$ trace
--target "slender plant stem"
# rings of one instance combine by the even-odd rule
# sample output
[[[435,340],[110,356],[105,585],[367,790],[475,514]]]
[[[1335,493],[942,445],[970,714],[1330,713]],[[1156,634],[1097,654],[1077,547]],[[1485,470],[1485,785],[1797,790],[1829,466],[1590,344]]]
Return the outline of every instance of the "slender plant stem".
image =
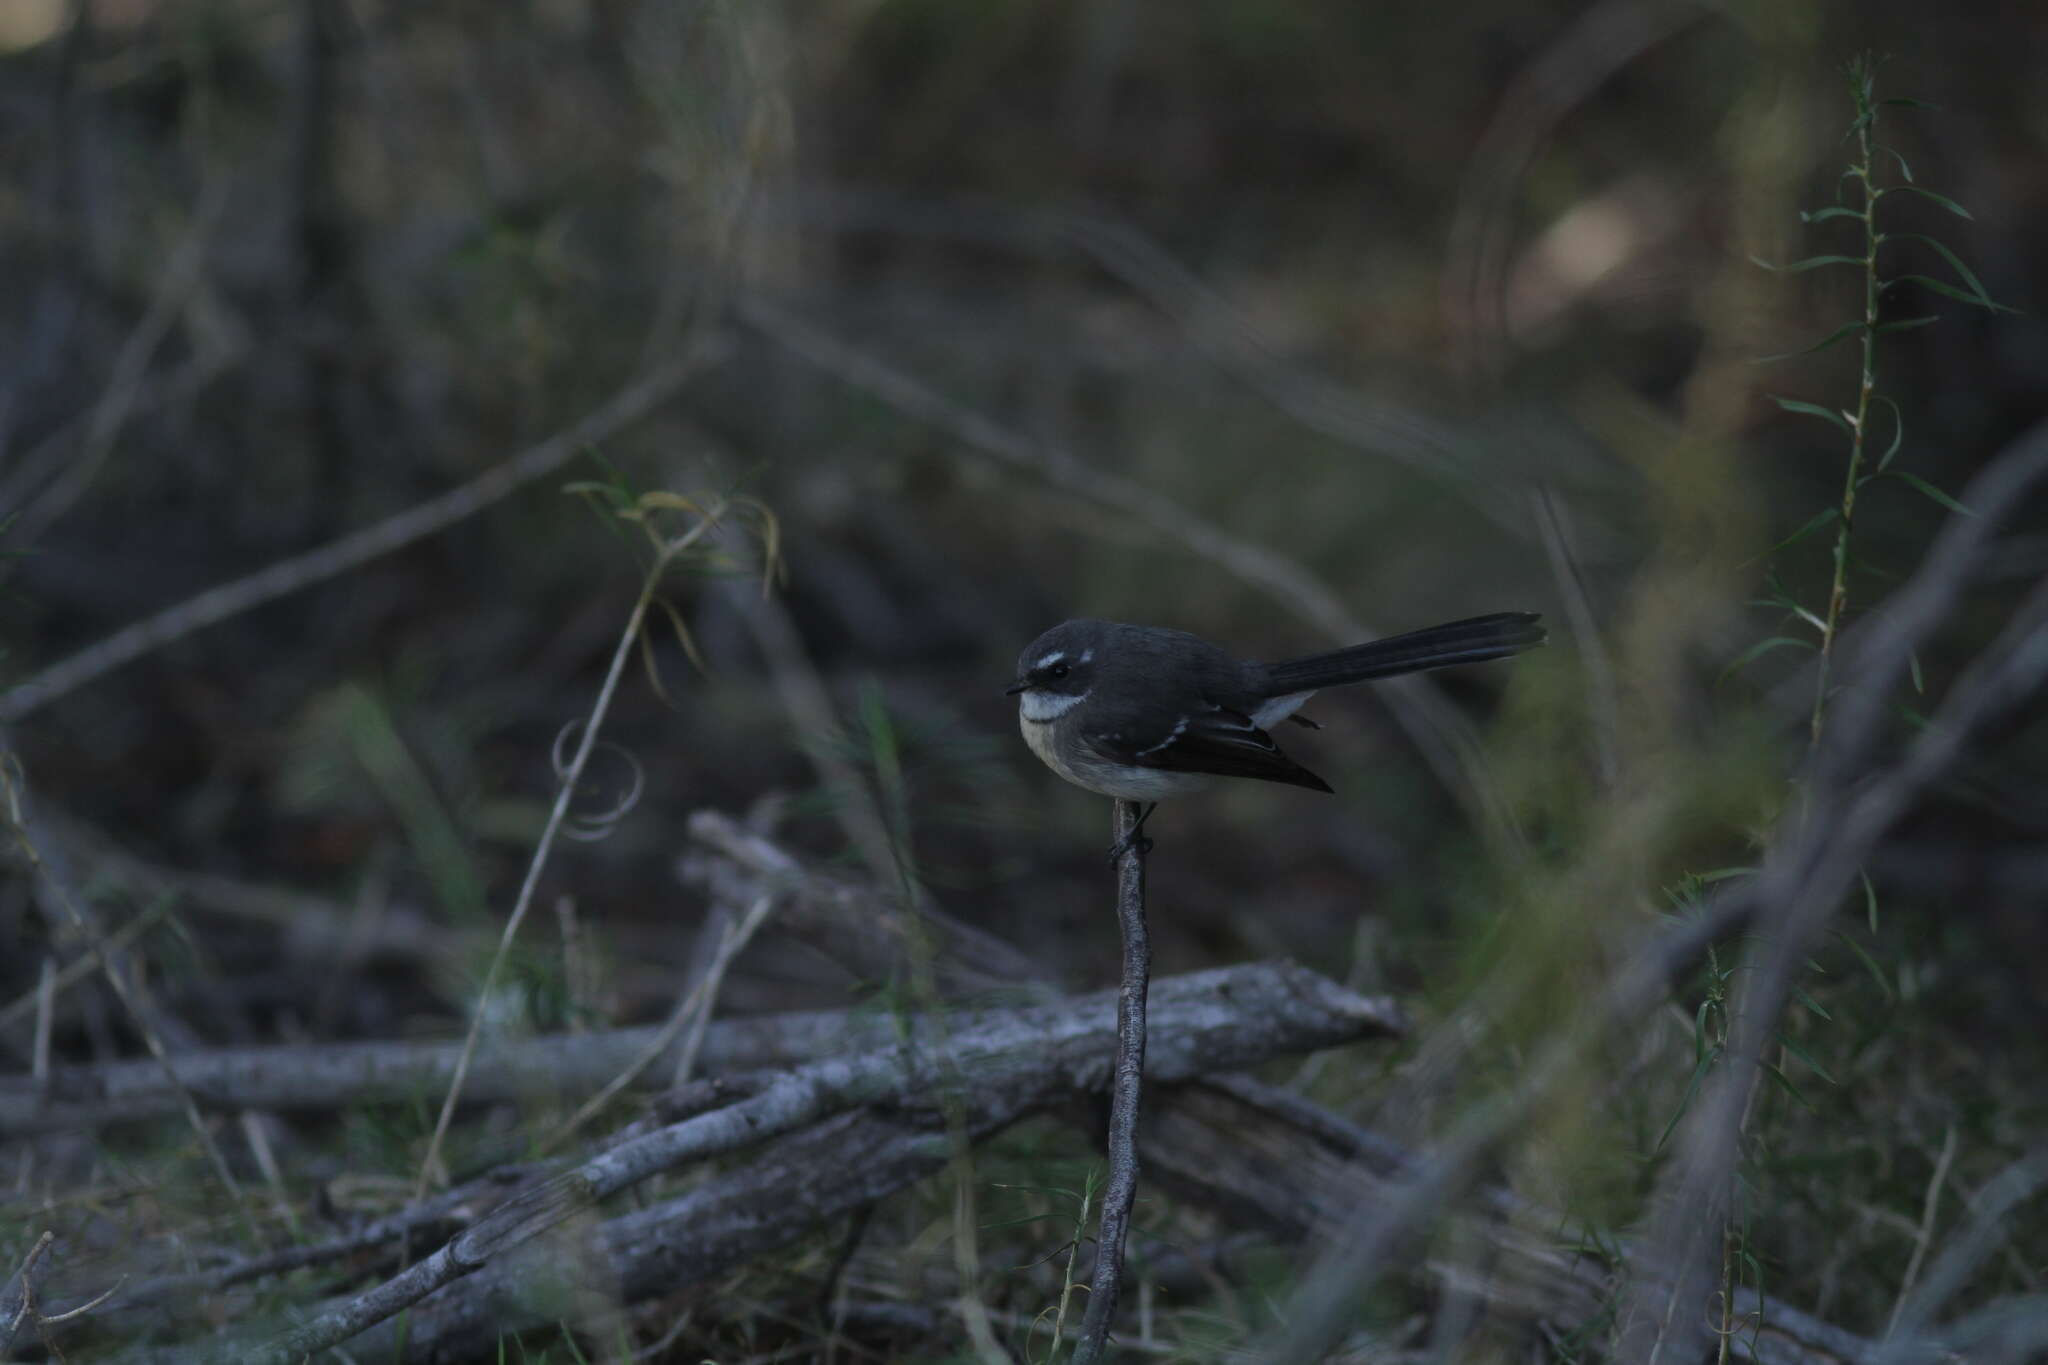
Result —
[[[1819,647],[1816,686],[1810,725],[1810,745],[1817,749],[1823,732],[1830,682],[1832,651],[1847,603],[1847,580],[1855,503],[1866,445],[1867,427],[1876,384],[1876,353],[1879,292],[1877,252],[1881,239],[1875,224],[1875,206],[1880,194],[1873,183],[1872,130],[1875,120],[1870,73],[1860,71],[1854,83],[1857,112],[1858,161],[1849,170],[1862,186],[1862,219],[1865,231],[1863,326],[1861,330],[1861,370],[1856,409],[1851,422],[1851,438],[1833,557],[1833,575]]]
[[[1123,1258],[1138,1176],[1136,1130],[1146,1043],[1146,1008],[1151,954],[1145,920],[1145,840],[1138,837],[1141,803],[1117,800],[1112,828],[1116,847],[1122,850],[1118,863],[1118,912],[1123,944],[1122,978],[1118,1001],[1118,1041],[1114,1072],[1108,1149],[1109,1173],[1104,1192],[1095,1273],[1072,1365],[1094,1365],[1105,1357],[1108,1335],[1119,1296]]]
[[[647,610],[670,563],[716,525],[716,507],[688,531],[664,544],[650,567],[574,755],[560,783],[557,797],[478,994],[478,1002],[425,1156],[418,1171],[413,1199],[424,1198],[437,1166],[440,1151],[478,1043],[495,982],[530,905],[554,843],[567,814],[622,674],[644,627]]]

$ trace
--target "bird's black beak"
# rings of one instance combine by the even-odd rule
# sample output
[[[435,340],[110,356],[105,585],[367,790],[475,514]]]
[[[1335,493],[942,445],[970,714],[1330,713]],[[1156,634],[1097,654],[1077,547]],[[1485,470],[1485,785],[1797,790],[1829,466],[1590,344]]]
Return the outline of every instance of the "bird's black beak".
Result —
[[[1005,690],[1005,695],[1016,695],[1028,690],[1031,684],[1027,682],[1018,682]]]

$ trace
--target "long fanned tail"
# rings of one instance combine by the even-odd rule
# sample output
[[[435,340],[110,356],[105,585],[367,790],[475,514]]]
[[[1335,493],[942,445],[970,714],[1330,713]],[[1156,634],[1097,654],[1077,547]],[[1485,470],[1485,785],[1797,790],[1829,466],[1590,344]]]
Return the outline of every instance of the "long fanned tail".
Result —
[[[1477,662],[1511,655],[1543,643],[1547,636],[1535,613],[1509,612],[1477,617],[1415,631],[1336,651],[1265,665],[1264,681],[1269,695],[1277,696],[1459,664]]]

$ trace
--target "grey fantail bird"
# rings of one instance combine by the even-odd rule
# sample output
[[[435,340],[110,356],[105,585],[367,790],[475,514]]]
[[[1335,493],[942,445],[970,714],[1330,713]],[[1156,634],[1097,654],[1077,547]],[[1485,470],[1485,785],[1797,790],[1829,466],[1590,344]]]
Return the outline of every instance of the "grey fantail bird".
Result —
[[[1090,790],[1124,800],[1150,802],[1200,789],[1217,776],[1253,778],[1331,792],[1328,783],[1284,754],[1267,731],[1284,719],[1315,727],[1295,711],[1319,689],[1511,655],[1544,642],[1537,614],[1513,612],[1475,617],[1318,655],[1272,663],[1239,660],[1203,639],[1181,631],[1093,620],[1072,620],[1048,630],[1022,652],[1010,694],[1018,695],[1020,728],[1032,751],[1061,777]]]

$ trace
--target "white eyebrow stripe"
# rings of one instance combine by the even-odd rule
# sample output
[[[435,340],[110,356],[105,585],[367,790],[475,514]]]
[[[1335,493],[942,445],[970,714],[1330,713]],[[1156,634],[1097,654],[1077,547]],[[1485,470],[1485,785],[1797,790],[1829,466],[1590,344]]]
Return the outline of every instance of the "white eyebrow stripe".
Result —
[[[1053,664],[1062,660],[1066,657],[1064,651],[1058,650],[1049,653],[1042,657],[1033,665],[1033,669],[1043,669],[1049,667]]]
[[[1091,662],[1094,656],[1094,652],[1091,647],[1081,655],[1079,662],[1083,664]]]
[[[1189,718],[1183,714],[1176,722],[1171,732],[1161,741],[1138,752],[1134,757],[1143,757],[1165,748],[1175,742],[1188,728]]]

